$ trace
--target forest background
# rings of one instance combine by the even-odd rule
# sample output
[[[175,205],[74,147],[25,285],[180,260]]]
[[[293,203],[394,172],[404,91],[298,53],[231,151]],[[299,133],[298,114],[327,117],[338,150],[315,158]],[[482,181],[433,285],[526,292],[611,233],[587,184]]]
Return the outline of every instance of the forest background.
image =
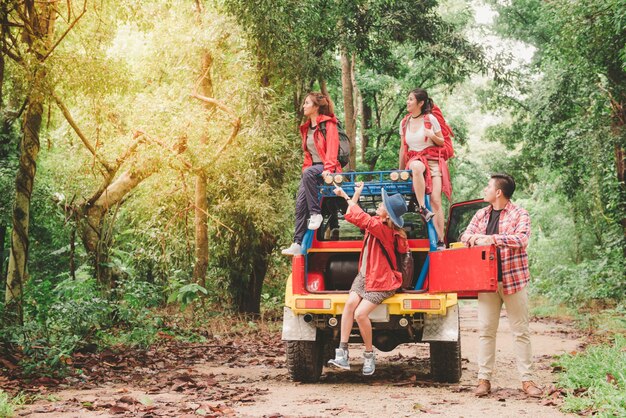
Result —
[[[3,0],[1,4],[0,107],[0,334],[4,352],[21,351],[26,372],[47,373],[60,369],[68,355],[87,344],[151,344],[159,331],[193,339],[209,320],[239,313],[278,319],[289,265],[278,250],[291,240],[295,194],[302,158],[297,130],[304,96],[311,90],[327,91],[336,103],[336,112],[354,143],[352,167],[360,171],[397,168],[398,124],[404,114],[407,92],[416,87],[426,87],[455,130],[456,157],[450,161],[455,201],[478,198],[491,172],[510,172],[519,183],[514,200],[529,210],[534,227],[529,250],[537,313],[555,313],[559,305],[570,309],[586,326],[600,326],[597,318],[609,316],[612,329],[624,330],[626,309],[624,148],[626,143],[626,2],[622,0],[427,1],[397,0],[322,1],[254,0],[64,1]]]

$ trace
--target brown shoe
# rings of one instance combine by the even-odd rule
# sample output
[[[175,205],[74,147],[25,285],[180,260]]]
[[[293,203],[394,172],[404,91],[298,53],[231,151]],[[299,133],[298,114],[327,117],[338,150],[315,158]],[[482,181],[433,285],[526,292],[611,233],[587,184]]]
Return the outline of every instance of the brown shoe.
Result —
[[[543,394],[543,390],[536,385],[533,381],[523,381],[522,384],[522,390],[529,396],[538,398],[542,396]]]
[[[487,395],[491,392],[491,385],[489,380],[483,379],[479,379],[478,385],[477,386],[474,390],[473,392],[475,396],[479,397],[483,397]]]

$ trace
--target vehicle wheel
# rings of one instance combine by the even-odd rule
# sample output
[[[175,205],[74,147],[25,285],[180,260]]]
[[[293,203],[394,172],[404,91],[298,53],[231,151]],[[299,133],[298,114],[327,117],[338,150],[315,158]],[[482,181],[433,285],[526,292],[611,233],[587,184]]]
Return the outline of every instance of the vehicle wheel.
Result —
[[[316,341],[286,341],[286,350],[287,368],[293,381],[311,383],[318,382],[321,375],[323,364],[323,356],[324,340]]]
[[[335,350],[339,345],[339,341],[334,341],[330,335],[326,335],[324,339],[323,357],[322,366],[326,365],[329,359],[335,359]]]
[[[462,374],[461,361],[461,341],[459,332],[459,339],[455,342],[430,342],[430,351],[431,373],[434,380],[438,382],[455,383],[459,383]]]

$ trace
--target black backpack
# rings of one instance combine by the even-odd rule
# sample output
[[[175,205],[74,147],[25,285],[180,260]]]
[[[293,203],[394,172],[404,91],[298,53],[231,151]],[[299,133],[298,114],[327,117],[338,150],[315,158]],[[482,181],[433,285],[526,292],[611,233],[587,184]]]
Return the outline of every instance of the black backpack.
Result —
[[[395,242],[397,238],[394,237],[394,249],[396,257],[397,264],[397,268],[395,268],[384,246],[381,243],[381,247],[386,257],[388,262],[393,270],[398,271],[402,274],[402,289],[412,290],[414,285],[413,281],[414,269],[414,262],[412,254],[410,250],[406,253],[400,253]]]
[[[337,124],[337,128],[339,137],[339,148],[338,150],[337,159],[343,168],[349,163],[350,157],[350,140],[342,127],[341,123],[338,120]],[[326,121],[319,123],[319,129],[326,140]]]

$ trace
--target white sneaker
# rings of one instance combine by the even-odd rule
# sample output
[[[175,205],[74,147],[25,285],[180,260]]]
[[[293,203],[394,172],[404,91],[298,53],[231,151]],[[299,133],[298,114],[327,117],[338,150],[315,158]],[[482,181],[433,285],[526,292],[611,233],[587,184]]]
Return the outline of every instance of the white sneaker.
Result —
[[[294,242],[291,246],[287,248],[282,250],[281,252],[283,255],[290,256],[301,255],[302,253],[302,249],[301,245]]]
[[[334,366],[346,370],[350,370],[349,358],[349,354],[347,349],[338,348],[335,350],[336,354],[335,359],[331,359],[327,362],[329,366]]]
[[[323,220],[323,216],[320,214],[312,214],[309,220],[308,229],[311,230],[315,230],[319,228],[320,227]]]
[[[362,372],[363,375],[368,376],[373,374],[375,370],[375,356],[374,352],[364,352],[364,362]]]

